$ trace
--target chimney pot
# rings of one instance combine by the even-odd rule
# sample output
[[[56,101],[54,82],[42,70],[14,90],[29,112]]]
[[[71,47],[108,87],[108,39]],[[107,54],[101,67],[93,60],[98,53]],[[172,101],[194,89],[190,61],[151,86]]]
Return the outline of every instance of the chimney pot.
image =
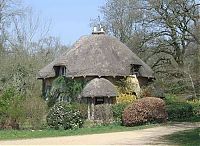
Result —
[[[93,28],[93,33],[97,32],[97,27],[95,25]]]

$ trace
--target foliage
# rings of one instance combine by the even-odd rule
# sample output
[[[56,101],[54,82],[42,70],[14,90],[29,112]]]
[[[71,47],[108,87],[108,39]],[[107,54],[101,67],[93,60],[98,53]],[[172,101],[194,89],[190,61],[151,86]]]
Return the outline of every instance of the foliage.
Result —
[[[47,122],[47,124],[48,124],[50,128],[53,128],[57,130],[63,126],[63,122],[65,113],[66,112],[64,106],[64,104],[62,103],[58,103],[56,104],[50,109],[48,114],[46,118]]]
[[[3,128],[7,128],[11,127],[13,129],[19,129],[20,123],[21,122],[23,122],[25,118],[25,115],[23,109],[22,103],[24,99],[24,97],[19,94],[14,88],[7,88],[0,97],[0,116],[1,114],[0,121],[0,127]]]
[[[139,99],[137,100],[126,108],[125,109],[123,113],[122,120],[123,118],[123,124],[126,126],[132,126],[142,124],[149,122],[162,122],[166,121],[167,117],[167,115],[165,107],[165,103],[162,99],[151,97],[147,97],[145,98]]]
[[[169,120],[174,121],[190,121],[195,120],[195,121],[199,119],[200,117],[200,104],[198,100],[187,101],[187,100],[181,97],[174,95],[167,95],[165,99],[168,114],[169,118]]]
[[[143,86],[141,89],[141,97],[158,97],[162,98],[165,97],[164,92],[165,94],[164,88],[160,82],[158,84],[158,81],[154,81],[154,82],[146,86]]]
[[[132,103],[138,98],[134,95],[126,93],[118,93],[118,96],[116,97],[117,103],[127,104]]]
[[[118,94],[116,98],[117,103],[127,104],[130,103],[134,102],[138,97],[140,93],[140,89],[139,85],[138,80],[135,80],[135,78],[129,77],[125,79],[122,79],[119,81],[117,83]]]
[[[122,123],[122,115],[125,108],[128,104],[122,103],[118,103],[113,105],[112,106],[113,117],[116,122]]]
[[[71,105],[67,105],[66,107],[65,105],[65,111],[66,109],[64,116],[63,123],[63,127],[65,130],[70,129],[74,129],[81,128],[83,124],[83,119],[81,114],[78,110],[73,108]]]
[[[167,144],[172,145],[170,144],[174,145],[189,146],[198,146],[200,143],[199,132],[200,134],[200,128],[195,128],[197,129],[193,129],[177,132],[176,132],[172,134],[162,137],[167,143]]]
[[[94,118],[94,119],[100,121],[98,122],[102,122],[102,124],[108,124],[112,122],[113,116],[111,106],[107,104],[98,104],[100,105],[95,105]]]
[[[88,105],[83,103],[73,102],[72,104],[71,102],[72,109],[77,109],[80,113],[83,119],[87,119],[88,117]]]
[[[165,100],[165,101],[167,105],[175,102],[186,102],[186,100],[185,99],[175,95],[169,94],[170,95],[166,95]]]
[[[189,104],[185,102],[175,102],[168,104],[166,107],[166,108],[168,115],[168,119],[172,121],[179,121],[188,119],[192,117],[193,115],[193,107]]]
[[[100,11],[103,16],[102,22],[107,31],[124,43],[154,70],[156,80],[161,81],[166,93],[192,95],[195,99],[200,93],[200,54],[200,50],[199,46],[200,42],[199,31],[200,30],[199,23],[199,1],[191,0],[180,0],[176,1],[170,0],[151,0],[147,1],[129,0],[107,0],[100,9]],[[158,88],[161,84],[157,82]],[[149,95],[153,95],[151,91]]]
[[[47,94],[48,101],[48,105],[49,107],[53,106],[56,102],[57,101],[66,101],[70,103],[78,100],[77,97],[78,95],[82,90],[84,86],[84,81],[80,80],[73,80],[69,78],[67,78],[63,76],[59,76],[53,81],[51,90],[49,94],[48,96]]]
[[[47,123],[50,127],[55,129],[58,130],[59,128],[70,129],[74,129],[82,127],[83,123],[83,119],[79,111],[71,105],[70,104],[62,103],[58,102],[60,103],[56,103],[50,110],[47,116]]]
[[[84,122],[83,127],[84,128],[89,128],[96,127],[97,123],[93,120],[86,119]]]
[[[46,114],[47,108],[47,106],[44,100],[40,97],[29,97],[31,98],[26,98],[24,102],[23,100],[23,108],[26,116],[26,120],[28,123],[28,125],[30,125],[32,129],[40,129],[42,125],[43,123],[44,125],[44,119]]]
[[[200,118],[200,100],[195,100],[193,101],[187,101],[187,103],[189,103],[193,108],[193,116],[199,118]]]

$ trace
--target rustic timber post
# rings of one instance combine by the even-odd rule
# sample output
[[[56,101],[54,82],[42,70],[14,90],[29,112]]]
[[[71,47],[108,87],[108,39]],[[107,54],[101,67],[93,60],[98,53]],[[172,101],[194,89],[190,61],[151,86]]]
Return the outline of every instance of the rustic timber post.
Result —
[[[94,120],[94,109],[95,111],[94,106],[94,98],[92,97],[91,110],[91,120]]]
[[[88,110],[88,120],[92,119],[91,118],[91,113],[90,115],[91,111],[91,98],[87,98]]]

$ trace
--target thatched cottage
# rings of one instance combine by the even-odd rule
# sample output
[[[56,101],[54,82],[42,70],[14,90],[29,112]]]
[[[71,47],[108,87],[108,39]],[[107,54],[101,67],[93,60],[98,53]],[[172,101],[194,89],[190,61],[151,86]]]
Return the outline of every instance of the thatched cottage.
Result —
[[[88,83],[82,91],[81,98],[87,102],[88,106],[88,118],[92,118],[94,114],[93,109],[94,105],[106,103],[110,104],[114,103],[116,95],[117,95],[116,91],[115,86],[116,81],[125,77],[132,75],[136,75],[140,85],[144,85],[150,81],[154,78],[152,69],[145,63],[124,44],[116,38],[112,36],[106,35],[102,29],[98,31],[94,29],[93,33],[87,36],[83,36],[75,43],[71,49],[64,53],[59,57],[39,71],[38,78],[42,79],[43,85],[43,92],[50,88],[53,80],[60,75],[67,77],[67,78],[78,79],[82,78],[88,81]]]

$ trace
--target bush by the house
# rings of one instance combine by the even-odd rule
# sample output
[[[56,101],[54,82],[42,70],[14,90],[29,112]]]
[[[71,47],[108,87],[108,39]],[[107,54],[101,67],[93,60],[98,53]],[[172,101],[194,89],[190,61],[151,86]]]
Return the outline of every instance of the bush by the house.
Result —
[[[133,103],[137,98],[137,96],[130,93],[118,93],[118,96],[116,97],[117,103],[128,104]]]
[[[88,117],[88,105],[87,104],[79,103],[72,103],[71,105],[73,109],[75,109],[79,111],[83,119],[87,119]]]
[[[79,113],[78,109],[74,108],[72,105],[63,103],[57,103],[51,108],[47,116],[47,123],[50,127],[55,129],[64,128],[65,130],[68,129],[73,129],[82,127],[83,123],[83,119],[80,112]]]
[[[63,122],[65,113],[65,109],[64,106],[66,106],[62,103],[58,103],[54,105],[50,110],[46,118],[48,126],[57,130],[58,129],[62,127],[63,126]]]
[[[0,97],[0,128],[3,129],[19,129],[21,125],[20,124],[24,122],[25,118],[25,115],[22,104],[24,99],[24,97],[17,92],[14,88],[7,88]]]
[[[45,119],[44,120],[47,110],[47,105],[44,100],[40,97],[32,97],[30,98],[26,98],[23,103],[24,113],[25,111],[26,117],[26,122],[27,122],[29,127],[32,129],[40,129],[41,127],[44,123]]]
[[[110,105],[102,104],[98,104],[100,105],[96,105],[95,108],[94,115],[94,119],[97,120],[103,124],[108,124],[112,122],[113,118],[112,109]]]
[[[125,108],[128,104],[124,103],[119,103],[112,105],[112,107],[113,117],[116,122],[120,122],[121,124],[122,120],[122,115]]]
[[[83,124],[83,117],[80,112],[77,105],[75,104],[65,104],[65,112],[63,122],[63,127],[65,130],[70,129],[74,129],[81,128]]]
[[[188,104],[190,103],[182,102],[173,102],[169,104],[166,107],[166,108],[168,115],[168,119],[172,121],[177,121],[186,120],[193,116],[193,109],[192,105]]]
[[[165,103],[162,99],[151,97],[147,97],[145,98],[139,99],[134,102],[134,103],[130,105],[124,110],[122,120],[123,118],[123,124],[126,126],[131,126],[143,124],[149,122],[163,122],[167,120],[167,115],[165,107]]]

